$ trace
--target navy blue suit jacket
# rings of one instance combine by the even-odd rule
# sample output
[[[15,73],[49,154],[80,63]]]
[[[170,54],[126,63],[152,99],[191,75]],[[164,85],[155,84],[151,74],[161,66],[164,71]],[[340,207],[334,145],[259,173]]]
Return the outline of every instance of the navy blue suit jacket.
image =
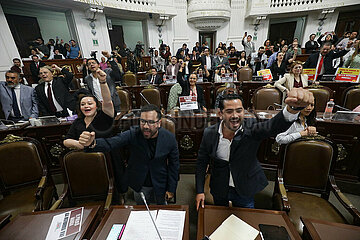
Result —
[[[231,144],[229,162],[220,159],[216,157],[216,153],[219,142],[219,131],[220,122],[205,129],[199,151],[196,167],[196,187],[197,193],[203,193],[207,165],[211,164],[210,190],[212,195],[217,196],[217,198],[227,198],[228,194],[230,171],[231,171],[237,193],[242,196],[252,196],[263,189],[268,183],[267,179],[257,158],[257,152],[262,140],[271,136],[275,136],[279,133],[286,131],[290,127],[292,123],[285,120],[282,111],[270,120],[262,122],[258,122],[254,119],[245,119],[242,125],[243,129],[238,131]]]
[[[167,191],[175,193],[177,186],[180,165],[179,162],[179,153],[175,136],[170,132],[165,129],[159,127],[159,132],[157,140],[156,149],[154,159],[150,159],[150,151],[147,143],[141,131],[140,127],[136,126],[126,131],[109,138],[102,138],[96,139],[96,146],[90,151],[103,152],[109,152],[113,149],[128,146],[130,151],[130,157],[128,161],[128,166],[126,171],[128,184],[131,188],[138,192],[142,187],[148,172],[150,170],[151,179],[156,196],[165,196],[165,192]]]

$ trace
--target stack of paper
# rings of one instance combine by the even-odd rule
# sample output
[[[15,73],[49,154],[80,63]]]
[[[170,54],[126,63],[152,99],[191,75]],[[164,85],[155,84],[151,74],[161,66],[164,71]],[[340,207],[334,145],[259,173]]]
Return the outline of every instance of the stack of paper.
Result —
[[[239,218],[232,214],[232,215],[227,218],[210,236],[210,240],[252,240],[256,238],[259,233],[259,231],[243,221]]]
[[[185,215],[186,211],[158,210],[160,211],[154,210],[156,211],[150,211],[153,218],[159,231],[162,240],[181,240],[182,238],[185,219]],[[148,212],[146,211],[132,211],[129,217],[121,240],[159,240],[157,232]]]

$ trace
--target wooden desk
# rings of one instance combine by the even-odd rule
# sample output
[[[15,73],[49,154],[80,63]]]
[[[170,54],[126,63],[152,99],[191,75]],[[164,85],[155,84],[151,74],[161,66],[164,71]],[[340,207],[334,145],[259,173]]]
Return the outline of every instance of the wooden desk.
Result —
[[[200,207],[198,214],[197,240],[201,240],[205,235],[209,236],[219,227],[224,220],[232,214],[236,215],[238,217],[253,227],[259,230],[259,224],[266,224],[280,226],[284,226],[286,229],[291,239],[295,239],[299,240],[301,239],[294,226],[285,212],[279,211],[264,210],[254,209],[236,208],[232,207],[212,206],[206,205],[204,209]],[[261,240],[260,233],[256,239]]]
[[[130,214],[131,209],[136,210],[146,210],[146,206],[128,206],[111,206],[109,210],[104,217],[94,233],[91,240],[96,240],[94,239],[102,240],[106,239],[114,223],[115,224],[122,224],[126,223],[128,218]],[[186,211],[185,221],[183,235],[183,240],[189,240],[189,209],[188,205],[169,205],[165,206],[155,205],[150,205],[149,208],[151,210],[157,209],[156,210],[162,209],[171,210],[182,210]]]
[[[301,221],[302,221],[304,225],[303,230],[303,239],[306,240],[360,240],[360,227],[352,225],[336,223],[328,222],[321,220],[310,219],[301,217]]]
[[[52,220],[53,216],[71,210],[70,209],[60,209],[52,211],[44,211],[25,214],[19,215],[2,229],[0,231],[0,239],[8,240],[41,239],[45,239]],[[62,238],[65,240],[70,240],[86,239],[90,237],[92,233],[92,228],[98,221],[100,206],[96,205],[97,206],[88,206],[84,207],[83,218],[82,223],[81,230],[78,234],[72,235],[66,238]]]
[[[69,150],[63,145],[63,141],[72,123],[70,122],[65,122],[58,125],[42,126],[30,126],[23,128],[19,128],[4,130],[0,130],[0,140],[2,140],[9,134],[11,134],[22,137],[29,137],[37,139],[43,147],[47,156],[49,167],[52,173],[60,171],[60,163],[59,159]]]

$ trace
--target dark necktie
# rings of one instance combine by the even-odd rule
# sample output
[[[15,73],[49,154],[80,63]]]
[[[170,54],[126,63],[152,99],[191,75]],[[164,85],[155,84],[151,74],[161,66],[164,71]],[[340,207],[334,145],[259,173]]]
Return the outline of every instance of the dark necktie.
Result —
[[[153,76],[151,82],[151,84],[154,84],[155,82],[155,76]]]
[[[56,108],[53,101],[52,94],[51,85],[52,84],[48,83],[47,95],[49,104],[50,106],[50,110],[54,113],[56,112]]]
[[[17,98],[15,93],[14,88],[11,88],[12,96],[12,104],[14,115],[16,118],[20,118],[21,114],[20,113],[19,107],[17,102]]]

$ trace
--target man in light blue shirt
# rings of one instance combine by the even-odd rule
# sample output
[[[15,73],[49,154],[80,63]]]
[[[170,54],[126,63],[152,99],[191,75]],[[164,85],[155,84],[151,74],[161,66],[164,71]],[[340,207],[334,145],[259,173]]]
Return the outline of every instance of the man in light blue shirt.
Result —
[[[81,56],[80,49],[78,45],[76,44],[75,40],[70,40],[71,47],[70,48],[70,52],[68,57],[71,59],[73,59],[80,58]]]

